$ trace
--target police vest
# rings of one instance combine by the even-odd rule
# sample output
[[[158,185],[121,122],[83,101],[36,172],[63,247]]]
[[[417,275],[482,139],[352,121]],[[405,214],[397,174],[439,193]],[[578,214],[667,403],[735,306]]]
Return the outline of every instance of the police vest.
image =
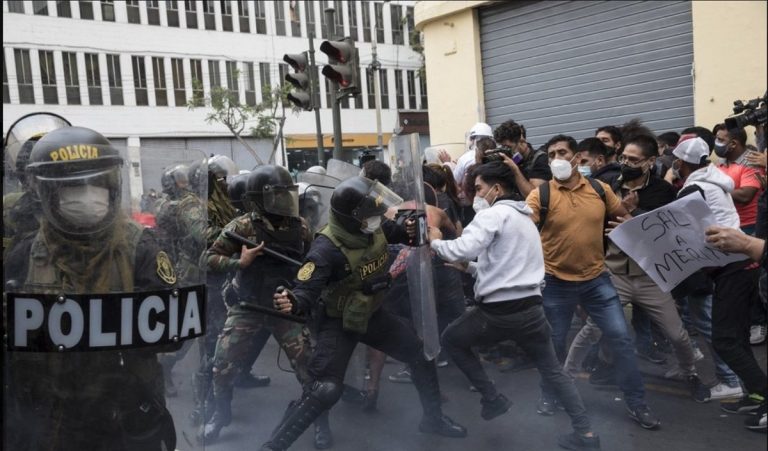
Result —
[[[386,266],[388,255],[386,238],[380,228],[373,235],[373,242],[365,248],[350,248],[344,245],[339,238],[334,235],[329,226],[325,226],[319,233],[329,239],[344,255],[347,260],[350,274],[346,277],[325,287],[322,292],[322,298],[325,302],[327,315],[331,317],[341,317],[343,321],[343,326],[345,330],[362,334],[366,332],[369,319],[380,306],[384,298],[385,291],[370,295],[364,294],[362,290],[364,281],[369,278],[383,275],[389,270]]]

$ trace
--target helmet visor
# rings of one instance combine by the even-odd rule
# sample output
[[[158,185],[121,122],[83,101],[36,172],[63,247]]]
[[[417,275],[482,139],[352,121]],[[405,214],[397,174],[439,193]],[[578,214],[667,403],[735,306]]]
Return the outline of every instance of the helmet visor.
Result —
[[[268,186],[263,189],[263,205],[265,212],[281,216],[298,217],[299,211],[298,186]]]
[[[360,221],[373,216],[384,215],[389,209],[394,208],[403,203],[403,199],[380,182],[374,182],[367,195],[357,207],[353,211],[353,216]]]

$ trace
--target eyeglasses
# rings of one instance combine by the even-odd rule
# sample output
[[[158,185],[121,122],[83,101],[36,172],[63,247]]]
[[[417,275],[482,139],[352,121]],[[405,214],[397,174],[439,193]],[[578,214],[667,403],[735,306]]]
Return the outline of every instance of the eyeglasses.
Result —
[[[639,160],[635,158],[626,156],[627,155],[622,155],[618,157],[617,161],[621,164],[625,164],[629,166],[637,167],[638,166],[642,163],[647,160],[647,158],[639,159]]]

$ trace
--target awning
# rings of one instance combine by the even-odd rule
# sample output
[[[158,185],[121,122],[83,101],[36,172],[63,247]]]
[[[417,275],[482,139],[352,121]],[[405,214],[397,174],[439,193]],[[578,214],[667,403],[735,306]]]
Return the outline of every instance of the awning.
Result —
[[[342,148],[359,148],[368,147],[375,148],[377,145],[377,133],[347,133],[342,135]],[[317,149],[317,141],[316,134],[293,134],[285,136],[287,149]],[[323,136],[323,146],[330,151],[333,147],[333,134]],[[383,133],[383,146],[387,146],[392,133]]]

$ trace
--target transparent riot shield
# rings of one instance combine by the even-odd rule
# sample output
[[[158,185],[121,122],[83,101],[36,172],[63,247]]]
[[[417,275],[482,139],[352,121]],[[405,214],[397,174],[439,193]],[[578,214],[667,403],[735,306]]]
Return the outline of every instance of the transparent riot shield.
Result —
[[[390,143],[398,157],[399,164],[393,175],[393,190],[405,200],[397,215],[406,215],[416,219],[418,227],[416,245],[408,250],[406,275],[408,280],[409,294],[414,325],[424,344],[424,355],[429,359],[435,358],[440,353],[440,347],[433,279],[431,254],[427,240],[427,226],[426,205],[424,199],[424,186],[421,168],[421,160],[418,134],[400,136],[393,136]]]
[[[3,449],[100,450],[190,450],[203,449],[194,439],[194,431],[188,420],[191,405],[190,380],[199,360],[198,343],[206,330],[205,267],[201,265],[205,242],[196,235],[206,227],[205,186],[187,186],[177,194],[185,198],[189,209],[180,209],[176,239],[162,241],[156,222],[140,215],[152,215],[141,196],[152,188],[162,191],[159,176],[163,167],[189,164],[204,157],[203,152],[117,148],[93,130],[74,127],[50,132],[36,143],[27,166],[28,189],[38,197],[39,228],[30,232],[9,250],[4,271],[4,325],[7,333],[3,351],[4,391],[3,401]]]
[[[319,231],[328,221],[328,215],[330,211],[330,201],[335,187],[342,181],[360,174],[360,168],[340,160],[329,159],[326,173],[312,172],[308,171],[298,175],[300,215],[308,222],[312,233]]]

